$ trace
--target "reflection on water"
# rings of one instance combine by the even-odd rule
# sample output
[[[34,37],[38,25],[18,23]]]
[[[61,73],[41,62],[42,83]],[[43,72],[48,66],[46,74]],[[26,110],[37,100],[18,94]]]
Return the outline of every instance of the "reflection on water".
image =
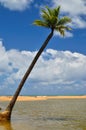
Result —
[[[9,123],[4,124],[0,123],[0,130],[86,130],[86,99],[60,99],[58,100],[51,100],[41,101],[37,101],[27,102],[29,101],[23,102],[17,102],[13,111],[12,116],[11,124]],[[1,107],[5,108],[8,102],[1,102],[0,105]]]
[[[11,122],[7,121],[5,122],[0,122],[0,130],[13,130],[12,125],[11,127]]]

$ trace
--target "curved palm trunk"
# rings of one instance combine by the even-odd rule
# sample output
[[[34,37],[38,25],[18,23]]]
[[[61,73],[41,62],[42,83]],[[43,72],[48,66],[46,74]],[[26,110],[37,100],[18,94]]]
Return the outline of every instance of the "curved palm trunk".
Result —
[[[6,109],[5,112],[7,116],[7,118],[6,116],[7,120],[10,120],[11,116],[11,113],[16,101],[19,94],[26,80],[33,68],[38,59],[45,48],[52,37],[53,35],[54,30],[52,29],[51,33],[50,33],[44,43],[41,47],[36,55],[33,60],[31,64],[27,70],[20,83],[12,99]]]

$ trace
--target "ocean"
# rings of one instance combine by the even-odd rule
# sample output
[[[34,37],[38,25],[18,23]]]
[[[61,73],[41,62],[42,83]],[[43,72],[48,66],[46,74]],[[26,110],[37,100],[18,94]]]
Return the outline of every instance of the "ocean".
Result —
[[[12,113],[11,122],[9,123],[3,123],[5,124],[0,123],[0,130],[86,130],[86,99],[51,99],[53,100],[29,101],[20,101],[16,102],[15,106]],[[4,109],[5,109],[6,105],[7,107],[8,102],[7,101],[1,102],[0,103],[0,107]]]

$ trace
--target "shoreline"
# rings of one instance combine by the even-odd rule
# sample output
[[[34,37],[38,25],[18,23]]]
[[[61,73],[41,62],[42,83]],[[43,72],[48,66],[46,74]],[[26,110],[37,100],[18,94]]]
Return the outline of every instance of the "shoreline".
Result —
[[[86,95],[82,96],[18,96],[18,97],[17,101],[34,101],[43,100],[56,99],[86,99]],[[10,101],[12,98],[12,96],[0,96],[0,101]]]

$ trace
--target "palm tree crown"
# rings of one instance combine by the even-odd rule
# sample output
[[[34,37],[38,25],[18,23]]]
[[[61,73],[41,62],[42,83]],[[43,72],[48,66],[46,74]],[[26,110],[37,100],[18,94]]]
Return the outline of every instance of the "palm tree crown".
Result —
[[[59,17],[60,11],[60,6],[56,7],[58,8],[50,9],[50,8],[46,6],[45,9],[41,9],[42,15],[41,13],[42,20],[35,20],[33,24],[37,25],[38,26],[42,26],[48,28],[52,29],[50,30],[55,30],[59,32],[60,32],[60,33],[63,37],[65,34],[65,30],[70,30],[72,29],[67,26],[66,25],[66,24],[71,22],[71,19],[69,17],[65,16],[61,18]]]

